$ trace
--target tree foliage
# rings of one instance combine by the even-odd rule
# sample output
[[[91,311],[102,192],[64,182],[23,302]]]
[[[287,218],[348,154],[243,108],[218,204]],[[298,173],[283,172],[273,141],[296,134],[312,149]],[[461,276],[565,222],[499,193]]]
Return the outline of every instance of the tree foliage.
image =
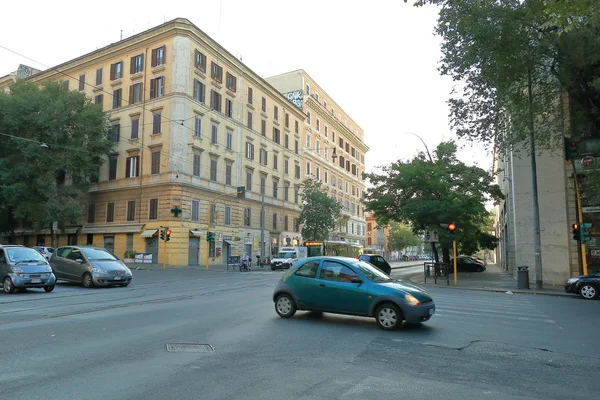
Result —
[[[419,234],[428,229],[439,232],[441,248],[446,249],[451,247],[452,238],[441,230],[440,223],[455,223],[457,227],[456,238],[463,253],[471,254],[482,248],[494,249],[497,239],[489,233],[488,225],[490,214],[485,207],[485,203],[490,200],[498,201],[503,196],[498,186],[493,183],[493,176],[477,166],[467,166],[456,158],[457,147],[455,142],[441,142],[433,152],[431,160],[422,152],[409,162],[400,160],[382,169],[382,174],[372,173],[366,175],[374,187],[368,188],[365,203],[366,209],[374,212],[378,225],[384,225],[393,221],[408,224],[412,227],[414,233]],[[447,262],[447,251],[445,257]]]
[[[47,228],[56,220],[60,227],[80,219],[82,211],[82,197],[88,188],[91,177],[96,176],[105,156],[112,148],[113,144],[108,137],[110,126],[104,113],[99,106],[93,104],[81,93],[70,91],[56,83],[48,83],[41,87],[26,81],[18,81],[10,87],[10,93],[0,92],[0,222],[2,231],[12,231],[20,220],[36,229]]]
[[[303,207],[299,217],[299,223],[303,225],[302,230],[303,239],[314,240],[327,240],[330,232],[336,225],[341,217],[341,205],[334,199],[329,197],[327,193],[322,188],[321,182],[310,178],[303,182],[303,190],[301,196]]]
[[[396,222],[391,222],[389,228],[388,249],[394,251],[401,251],[408,247],[416,246],[422,244],[422,239],[417,236],[407,224]]]

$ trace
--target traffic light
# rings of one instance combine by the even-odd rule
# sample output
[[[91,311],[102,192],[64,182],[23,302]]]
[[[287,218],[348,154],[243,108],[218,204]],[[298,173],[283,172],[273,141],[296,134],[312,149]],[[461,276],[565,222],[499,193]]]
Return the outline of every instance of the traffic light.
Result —
[[[240,199],[244,199],[245,197],[245,193],[246,187],[244,186],[239,186],[241,187],[237,187],[237,198]]]
[[[572,228],[573,239],[577,241],[581,241],[581,233],[580,229],[579,224],[573,224],[572,226],[573,230]]]
[[[170,237],[172,233],[172,232],[169,228],[166,232],[166,236],[165,240],[168,241],[170,241]]]
[[[578,157],[579,155],[578,146],[579,142],[579,138],[575,137],[567,138],[569,137],[564,137],[565,159],[565,160],[569,161],[574,159]]]
[[[587,223],[583,222],[580,226],[581,236],[581,241],[583,242],[587,242],[591,240],[591,233],[592,223]]]
[[[160,235],[160,239],[163,240],[165,240],[166,230],[166,228],[161,227]]]
[[[450,223],[446,224],[440,224],[441,227],[451,234],[454,234],[456,230],[456,225],[453,223]]]
[[[207,232],[206,239],[207,242],[210,242],[215,241],[215,233],[213,232]]]

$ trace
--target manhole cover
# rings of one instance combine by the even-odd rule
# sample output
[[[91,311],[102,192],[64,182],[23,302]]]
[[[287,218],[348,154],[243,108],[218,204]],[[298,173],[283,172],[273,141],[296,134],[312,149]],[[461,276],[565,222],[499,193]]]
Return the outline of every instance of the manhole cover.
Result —
[[[170,352],[213,352],[215,348],[211,345],[207,344],[199,344],[177,343],[167,344],[167,351]]]

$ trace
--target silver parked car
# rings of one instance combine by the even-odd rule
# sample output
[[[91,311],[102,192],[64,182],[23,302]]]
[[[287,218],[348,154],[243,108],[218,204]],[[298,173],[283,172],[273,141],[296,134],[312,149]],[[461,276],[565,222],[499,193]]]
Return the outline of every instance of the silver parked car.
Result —
[[[87,288],[98,286],[110,286],[114,285],[127,286],[132,282],[132,275],[131,271],[124,263],[111,253],[104,248],[91,246],[65,246],[57,249],[53,254],[50,260],[50,264],[57,279],[80,283]]]
[[[56,282],[56,278],[47,260],[37,250],[20,245],[0,245],[0,275],[3,285],[3,291],[8,294],[12,293],[17,289],[38,288],[42,288],[47,292],[51,292],[54,288]]]

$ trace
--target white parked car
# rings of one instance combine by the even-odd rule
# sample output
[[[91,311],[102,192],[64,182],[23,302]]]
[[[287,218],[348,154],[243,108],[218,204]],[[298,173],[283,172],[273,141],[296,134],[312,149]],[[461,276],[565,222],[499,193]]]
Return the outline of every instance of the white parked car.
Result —
[[[36,250],[46,258],[46,260],[50,260],[50,258],[54,252],[55,250],[54,248],[50,247],[38,246],[36,246],[32,248]]]

